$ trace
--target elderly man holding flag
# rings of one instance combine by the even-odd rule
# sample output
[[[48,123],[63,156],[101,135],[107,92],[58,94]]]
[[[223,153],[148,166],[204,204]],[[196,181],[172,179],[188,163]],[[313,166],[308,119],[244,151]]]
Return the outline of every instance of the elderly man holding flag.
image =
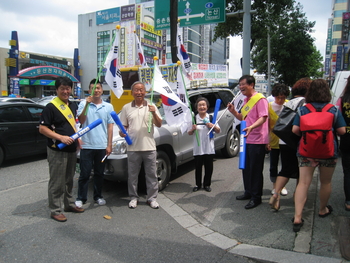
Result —
[[[138,203],[139,198],[137,186],[138,186],[138,177],[142,162],[144,163],[147,191],[147,202],[151,207],[155,209],[159,208],[159,204],[156,200],[158,193],[158,182],[156,174],[156,156],[157,158],[156,144],[153,136],[154,130],[154,125],[161,128],[162,122],[162,118],[156,106],[146,100],[145,101],[146,90],[145,85],[141,82],[137,81],[131,87],[132,95],[135,99],[133,101],[123,106],[120,118],[122,123],[129,135],[133,143],[128,146],[127,157],[128,155],[128,190],[131,201],[129,203],[129,208],[136,208]],[[120,136],[124,137],[127,135],[120,131],[119,132]],[[149,123],[149,117],[151,113],[152,121],[153,122]]]

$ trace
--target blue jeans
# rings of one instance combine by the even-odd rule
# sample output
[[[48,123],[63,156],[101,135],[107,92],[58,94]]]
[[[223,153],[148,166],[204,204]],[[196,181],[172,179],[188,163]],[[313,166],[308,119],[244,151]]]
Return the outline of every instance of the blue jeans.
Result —
[[[94,199],[95,201],[100,198],[103,198],[102,193],[102,188],[104,180],[104,170],[105,164],[100,162],[104,157],[106,153],[106,149],[82,149],[80,152],[80,175],[78,181],[78,196],[77,200],[81,200],[84,204],[87,200],[87,197],[89,180],[91,173],[93,167],[94,171],[94,178],[93,176],[94,184]]]
[[[344,178],[344,187],[345,201],[349,206],[350,204],[350,153],[348,150],[347,152],[343,151],[342,152],[342,163]]]

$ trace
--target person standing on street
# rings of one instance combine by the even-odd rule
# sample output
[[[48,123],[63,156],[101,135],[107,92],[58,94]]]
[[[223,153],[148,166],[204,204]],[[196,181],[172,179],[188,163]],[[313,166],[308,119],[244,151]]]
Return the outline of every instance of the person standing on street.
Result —
[[[132,141],[132,145],[128,145],[127,153],[128,161],[128,190],[131,201],[129,203],[129,208],[136,208],[139,199],[138,190],[138,177],[142,162],[143,162],[144,166],[147,190],[147,203],[154,209],[160,208],[156,200],[158,193],[158,182],[156,174],[156,156],[157,158],[156,144],[153,136],[154,132],[154,125],[161,128],[162,122],[162,118],[156,106],[148,104],[150,103],[145,99],[146,92],[145,85],[141,82],[137,81],[131,85],[131,90],[134,100],[131,102],[123,106],[120,119]],[[122,131],[118,131],[121,137],[127,136]],[[153,122],[150,123],[151,127],[148,127],[150,117]]]
[[[319,217],[323,218],[331,214],[333,209],[328,203],[332,189],[331,180],[336,166],[338,154],[338,149],[335,135],[341,135],[345,134],[345,128],[346,124],[341,114],[338,114],[338,109],[333,105],[329,104],[331,98],[330,89],[326,81],[322,79],[317,79],[312,81],[308,90],[305,96],[305,100],[307,104],[299,109],[297,114],[294,119],[292,131],[299,136],[303,136],[299,143],[297,154],[299,165],[299,181],[295,191],[295,196],[294,200],[295,206],[295,212],[293,220],[293,232],[299,232],[304,222],[302,215],[303,209],[307,199],[307,193],[312,180],[315,169],[319,168],[320,187],[319,194],[320,203],[319,212]],[[316,133],[320,130],[311,130],[310,134],[314,135],[311,140],[318,142],[319,137],[321,141],[312,148],[308,148],[307,144],[310,145],[311,139],[307,134],[308,130],[304,131],[302,130],[304,123],[302,118],[307,115],[312,113],[309,107],[313,108],[321,116],[312,116],[313,118],[326,119],[332,127],[331,134],[332,141],[326,137],[327,133],[325,132]],[[328,157],[321,158],[315,154],[325,154],[326,151],[323,145],[328,145],[328,141],[333,146],[333,150]],[[328,111],[322,111],[323,108],[329,106]],[[328,115],[333,117],[329,120]],[[327,125],[327,123],[322,123],[322,125]]]
[[[239,87],[243,95],[246,96],[242,109],[238,113],[235,109],[234,105],[230,103],[228,105],[228,110],[239,120],[245,120],[247,126],[244,130],[246,133],[246,154],[245,169],[242,170],[243,175],[244,191],[243,195],[237,196],[236,200],[250,200],[248,204],[244,207],[247,209],[251,209],[261,204],[263,185],[263,171],[265,154],[267,145],[269,142],[269,135],[267,117],[268,119],[268,104],[266,99],[262,94],[255,91],[255,77],[248,75],[244,75],[239,80]]]
[[[271,93],[275,101],[270,102],[268,107],[269,117],[268,121],[269,125],[269,140],[268,149],[270,152],[270,179],[273,184],[273,189],[271,193],[272,195],[275,194],[276,185],[276,181],[278,173],[278,165],[280,157],[279,139],[272,131],[278,119],[278,117],[282,110],[284,104],[289,101],[285,99],[291,94],[287,85],[278,83],[273,86]],[[288,191],[284,187],[281,192],[282,195],[287,195]]]
[[[202,188],[202,167],[204,164],[204,172],[205,170],[203,186],[205,191],[212,192],[210,187],[213,170],[213,160],[215,152],[214,142],[214,138],[209,138],[208,131],[215,125],[210,122],[209,114],[207,112],[209,105],[209,101],[203,97],[199,97],[196,102],[195,106],[197,110],[198,114],[196,116],[196,124],[193,124],[191,128],[188,132],[189,135],[193,135],[197,129],[200,143],[199,146],[196,139],[194,136],[193,145],[193,151],[195,162],[196,171],[195,172],[195,177],[196,185],[193,189],[194,193],[195,192]],[[221,132],[218,124],[212,129],[217,133]]]
[[[340,112],[341,112],[346,123],[346,133],[340,137],[340,148],[342,160],[342,165],[344,178],[343,181],[344,185],[343,185],[345,197],[345,210],[350,212],[350,77],[347,78],[347,83],[341,96],[336,103],[339,108]]]
[[[109,103],[103,101],[101,97],[103,93],[102,84],[94,79],[90,81],[89,92],[91,95],[87,97],[85,101],[80,102],[78,109],[78,117],[83,129],[87,126],[98,119],[102,119],[102,124],[97,126],[88,133],[81,137],[82,143],[80,153],[80,174],[78,182],[78,196],[75,205],[80,208],[86,203],[87,199],[88,188],[90,175],[93,167],[94,174],[93,178],[94,192],[94,201],[99,205],[105,205],[106,202],[102,195],[102,188],[104,180],[104,174],[105,162],[101,161],[107,156],[109,156],[112,150],[112,142],[114,121],[110,114],[113,110],[113,106]],[[93,89],[94,89],[94,93],[92,94]]]
[[[50,177],[48,187],[48,191],[49,207],[51,211],[51,218],[60,222],[64,222],[68,220],[62,212],[63,204],[65,212],[83,213],[84,209],[76,207],[72,196],[73,178],[75,174],[76,164],[76,152],[78,144],[74,139],[69,137],[75,133],[75,119],[77,108],[76,104],[69,101],[69,96],[71,95],[73,82],[67,77],[58,77],[55,82],[57,97],[47,104],[41,115],[39,128],[39,132],[48,138],[47,158],[48,158]],[[61,149],[57,148],[60,143],[68,145]]]

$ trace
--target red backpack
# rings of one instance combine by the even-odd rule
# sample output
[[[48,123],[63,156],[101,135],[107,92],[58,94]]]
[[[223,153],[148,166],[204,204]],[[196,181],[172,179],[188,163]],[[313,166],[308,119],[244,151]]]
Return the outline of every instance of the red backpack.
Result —
[[[327,111],[335,105],[329,104],[325,105],[322,109],[317,109],[311,104],[309,103],[304,106],[309,109],[310,113],[300,116],[300,129],[302,136],[300,140],[299,149],[300,156],[318,159],[326,159],[334,157],[334,135],[332,129],[335,115]]]

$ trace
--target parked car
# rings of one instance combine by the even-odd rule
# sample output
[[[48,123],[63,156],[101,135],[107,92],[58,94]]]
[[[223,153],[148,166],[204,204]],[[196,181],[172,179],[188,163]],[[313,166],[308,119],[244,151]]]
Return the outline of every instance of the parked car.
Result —
[[[162,127],[156,128],[154,133],[157,149],[157,173],[160,190],[164,189],[170,179],[171,174],[176,172],[178,166],[192,160],[193,158],[193,143],[194,137],[186,133],[182,134],[179,127],[169,126],[164,118],[164,111],[161,103],[157,103],[158,108],[163,118]],[[104,175],[106,180],[117,181],[126,181],[128,176],[127,153],[126,155],[127,147],[125,139],[119,136],[119,130],[118,126],[114,126],[113,149],[111,154],[106,161],[106,165]],[[232,131],[232,125],[235,117],[227,110],[219,122],[222,131],[214,136],[216,151],[221,151],[224,156],[229,158],[237,155],[239,151],[239,134],[238,130]],[[208,111],[209,114],[213,114],[215,105],[217,99],[221,99],[221,104],[218,118],[223,114],[227,106],[228,102],[232,101],[234,94],[230,89],[224,88],[204,88],[202,89],[189,90],[188,93],[192,109],[195,109],[195,102],[198,97],[202,96],[207,98],[210,104]],[[160,95],[154,92],[153,102],[160,101]]]
[[[44,106],[33,103],[23,102],[18,102],[14,103],[10,102],[2,102],[0,105],[0,166],[4,160],[6,160],[36,154],[46,153],[46,149],[47,141],[46,137],[39,133],[39,122],[41,114],[44,108]]]
[[[56,97],[57,96],[47,96],[42,98],[35,102],[38,104],[45,106],[50,102],[52,102],[50,101]],[[80,102],[81,101],[80,99],[76,99],[72,97],[70,97],[69,100],[76,103],[78,106]]]
[[[23,98],[9,97],[0,97],[0,102],[21,102],[36,103],[32,100],[27,98]]]

